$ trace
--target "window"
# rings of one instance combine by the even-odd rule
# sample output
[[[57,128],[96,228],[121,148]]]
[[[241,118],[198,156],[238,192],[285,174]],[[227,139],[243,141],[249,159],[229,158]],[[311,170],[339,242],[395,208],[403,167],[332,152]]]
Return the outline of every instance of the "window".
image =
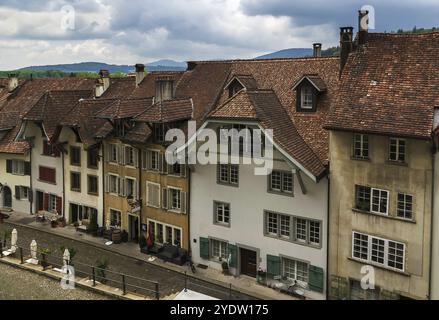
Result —
[[[70,164],[73,166],[80,166],[81,164],[81,148],[79,147],[70,146]]]
[[[56,170],[52,168],[49,168],[41,166],[39,168],[39,180],[41,181],[50,183],[55,184],[56,182]]]
[[[385,190],[376,189],[372,188],[371,212],[388,215],[388,206],[389,192]]]
[[[121,226],[121,212],[117,210],[111,209],[110,210],[110,225],[111,227],[120,228]]]
[[[354,134],[354,148],[353,152],[354,158],[359,159],[368,159],[369,157],[369,140],[367,135],[359,134]]]
[[[118,176],[113,175],[109,175],[109,192],[114,194],[118,194],[119,192],[119,180]]]
[[[169,244],[173,244],[173,231],[172,227],[168,226],[166,226],[166,243]]]
[[[182,230],[174,228],[174,243],[172,243],[176,246],[180,247],[181,245],[181,231]]]
[[[80,192],[81,190],[81,174],[78,172],[71,172],[70,176],[71,184],[71,190],[76,192]]]
[[[57,197],[55,195],[49,194],[48,197],[48,211],[54,213],[58,212],[57,211]]]
[[[13,160],[12,163],[12,174],[17,175],[24,175],[25,173],[25,162],[20,160]]]
[[[25,186],[16,186],[15,189],[15,196],[17,200],[28,200],[29,198],[29,188]]]
[[[312,220],[273,212],[265,211],[265,235],[293,242],[302,243],[313,246],[320,246],[321,240],[321,221]]]
[[[158,184],[151,183],[147,182],[146,188],[147,192],[147,198],[146,196],[148,206],[153,207],[160,208],[160,185]]]
[[[124,137],[125,133],[125,125],[124,120],[119,119],[115,121],[115,131],[117,136],[120,137]]]
[[[401,218],[408,219],[412,219],[413,217],[413,196],[406,194],[402,193],[398,193],[397,198],[397,216]]]
[[[125,164],[131,166],[136,166],[137,162],[137,161],[136,157],[137,153],[134,148],[127,146],[125,148]]]
[[[291,259],[283,258],[282,259],[282,273],[283,277],[288,279],[291,280],[295,280],[300,281],[306,283],[308,282],[308,265],[307,263]]]
[[[43,140],[43,155],[48,156],[55,157],[59,157],[60,155],[60,153],[58,149],[53,145],[49,144],[47,140]]]
[[[356,186],[356,208],[363,211],[370,211],[371,205],[370,206],[371,200],[371,189],[370,187],[360,186]]]
[[[405,153],[406,155],[406,142],[404,139],[394,138],[390,138],[389,147],[389,159],[390,161],[401,162],[405,162],[406,158]]]
[[[226,203],[218,202],[214,202],[214,223],[226,226],[230,226],[230,204]]]
[[[109,154],[108,154],[110,163],[111,162],[116,163],[118,162],[118,146],[115,144],[109,144],[108,146],[109,150]]]
[[[94,195],[98,195],[99,193],[98,178],[97,176],[89,175],[88,176],[88,193]]]
[[[238,185],[239,181],[239,166],[237,165],[225,164],[219,164],[218,167],[217,179],[218,183],[223,184],[234,185]]]
[[[169,165],[168,172],[169,175],[179,176],[184,177],[186,174],[185,169],[186,171],[185,165],[183,164],[179,164],[178,162],[172,165]]]
[[[404,271],[405,265],[405,244],[390,240],[380,238],[356,232],[353,232],[352,253],[353,257],[364,261],[381,265],[388,268]]]
[[[228,259],[228,244],[227,242],[218,240],[210,239],[211,251],[211,257],[212,259],[219,260]]]
[[[180,211],[181,209],[181,190],[172,188],[169,188],[169,201],[170,199],[169,205],[169,209],[172,210]]]
[[[167,243],[172,244],[176,246],[181,246],[182,232],[181,228],[157,222],[152,220],[148,220],[149,232],[150,234],[154,235],[155,241],[160,244]]]
[[[310,86],[303,86],[301,89],[301,109],[305,109],[309,110],[313,109],[313,97],[314,93],[313,92],[313,88]]]
[[[87,151],[87,163],[89,168],[94,168],[92,169],[98,168],[99,156],[99,149],[95,148],[92,148]]]
[[[134,179],[130,178],[126,177],[128,178],[125,178],[126,187],[126,196],[131,199],[137,199],[137,181]]]
[[[158,151],[148,150],[144,152],[144,159],[146,159],[146,163],[144,163],[144,169],[154,171],[159,171],[160,169],[160,154]]]
[[[287,172],[275,170],[270,174],[269,179],[269,191],[279,193],[290,194],[290,196],[293,192],[293,175],[291,172]]]
[[[163,224],[157,223],[157,231],[156,240],[157,242],[162,244],[163,242],[164,244],[164,233]]]

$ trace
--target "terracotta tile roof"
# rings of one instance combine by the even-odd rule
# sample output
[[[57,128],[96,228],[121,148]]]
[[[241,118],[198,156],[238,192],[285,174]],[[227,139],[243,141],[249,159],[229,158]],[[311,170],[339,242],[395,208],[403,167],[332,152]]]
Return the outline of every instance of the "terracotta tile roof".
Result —
[[[156,103],[150,107],[145,111],[136,117],[135,120],[140,121],[152,123],[160,123],[177,121],[184,120],[188,120],[192,118],[193,112],[193,107],[192,100],[187,98],[182,98],[178,99],[168,100]]]
[[[117,119],[132,118],[138,115],[151,106],[153,102],[153,98],[130,98],[124,99],[118,99],[112,102],[108,107],[97,113],[95,116],[99,118],[106,119]]]
[[[238,93],[224,104],[214,111],[209,118],[215,119],[238,120],[255,120],[265,129],[273,129],[273,138],[276,143],[302,165],[312,174],[319,179],[326,171],[325,165],[318,156],[302,138],[295,126],[280,102],[274,91],[270,90],[247,91],[245,90]]]
[[[319,92],[323,92],[327,90],[327,87],[325,82],[317,75],[304,75],[300,80],[296,82],[297,83],[293,86],[292,90],[294,90],[305,80],[306,80],[314,86]]]
[[[99,99],[117,99],[126,97],[132,94],[132,93],[136,88],[135,81],[135,77],[124,77],[120,78],[110,78],[110,85],[109,87]]]
[[[52,140],[57,128],[60,124],[66,113],[69,113],[77,104],[82,99],[93,98],[93,90],[55,90],[46,92],[28,112],[23,116],[23,120],[30,121],[35,121],[42,122],[46,133],[49,139]]]
[[[136,123],[134,128],[127,133],[124,138],[124,140],[135,143],[146,143],[147,141],[151,136],[152,132],[150,128],[146,123],[142,122],[137,122],[139,123]]]
[[[147,73],[145,77],[141,83],[134,89],[130,95],[130,98],[149,98],[155,96],[155,84],[156,80],[162,77],[169,77],[173,79],[176,84],[179,81],[183,75],[184,71],[179,72],[153,72]]]
[[[112,131],[112,127],[107,120],[101,119],[94,117],[96,113],[106,108],[116,100],[113,99],[88,99],[78,102],[76,105],[70,112],[66,114],[60,125],[70,127],[76,129],[83,143],[87,146],[93,145],[97,142],[96,139],[106,136]]]
[[[369,33],[367,44],[350,55],[342,74],[340,86],[340,94],[329,117],[325,127],[332,130],[342,130],[429,139],[432,133],[434,108],[439,106],[439,32],[422,34],[393,34]]]
[[[230,82],[226,85],[226,90],[230,85],[230,84],[234,82],[235,80],[240,82],[245,89],[250,90],[254,90],[258,89],[258,85],[257,82],[252,75],[234,75]]]

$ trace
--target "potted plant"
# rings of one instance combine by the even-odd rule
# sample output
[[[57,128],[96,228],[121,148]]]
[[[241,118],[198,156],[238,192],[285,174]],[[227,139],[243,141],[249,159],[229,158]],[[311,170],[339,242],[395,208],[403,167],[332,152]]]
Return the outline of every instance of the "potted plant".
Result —
[[[51,220],[51,226],[52,228],[56,228],[58,225],[58,221],[56,220]]]
[[[109,263],[107,259],[101,259],[96,262],[96,280],[104,284],[107,282],[106,277],[106,270],[108,269]]]
[[[66,219],[64,217],[60,217],[62,218],[59,218],[57,222],[59,227],[64,228],[66,225]]]
[[[50,266],[48,262],[47,261],[47,256],[51,254],[51,250],[48,248],[42,248],[40,252],[42,257],[41,262],[42,267],[45,269],[49,267]]]
[[[229,272],[229,264],[225,261],[223,261],[221,265],[222,267],[223,274],[227,275],[231,274]]]

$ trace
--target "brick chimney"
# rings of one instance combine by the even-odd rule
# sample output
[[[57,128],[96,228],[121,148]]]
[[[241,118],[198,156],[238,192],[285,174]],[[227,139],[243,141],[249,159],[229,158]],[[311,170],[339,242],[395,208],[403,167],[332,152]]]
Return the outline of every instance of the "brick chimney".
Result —
[[[358,13],[359,13],[358,20],[358,25],[359,30],[358,35],[358,45],[363,45],[367,42],[368,34],[369,16],[369,11],[365,10],[359,10]]]
[[[343,27],[341,28],[340,29],[340,76],[341,74],[347,61],[349,54],[352,52],[353,48],[353,27]]]
[[[108,70],[100,70],[99,75],[99,77],[96,82],[95,89],[95,97],[101,97],[110,86],[110,75]]]
[[[11,92],[15,90],[18,86],[18,75],[14,73],[10,73],[12,74],[8,74],[8,92]]]
[[[136,86],[137,86],[142,82],[145,77],[145,65],[143,64],[136,64],[135,67],[136,82]]]
[[[321,57],[322,44],[320,43],[314,43],[313,46],[313,56],[316,57]]]

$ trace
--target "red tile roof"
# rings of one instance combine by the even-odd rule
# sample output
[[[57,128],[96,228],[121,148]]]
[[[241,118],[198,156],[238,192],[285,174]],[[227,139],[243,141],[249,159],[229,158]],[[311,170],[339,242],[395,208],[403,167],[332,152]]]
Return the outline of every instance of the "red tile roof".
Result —
[[[370,33],[366,44],[350,55],[342,74],[340,86],[340,95],[332,110],[325,127],[331,130],[341,130],[428,139],[431,137],[433,124],[434,108],[439,106],[439,32],[422,34],[394,34]]]
[[[114,100],[108,107],[96,113],[96,117],[103,119],[117,119],[132,118],[138,115],[151,106],[153,102],[153,98],[131,98]]]
[[[193,104],[191,98],[181,98],[179,99],[168,100],[156,103],[135,118],[136,121],[140,121],[152,123],[158,123],[171,122],[191,119],[193,114]]]

